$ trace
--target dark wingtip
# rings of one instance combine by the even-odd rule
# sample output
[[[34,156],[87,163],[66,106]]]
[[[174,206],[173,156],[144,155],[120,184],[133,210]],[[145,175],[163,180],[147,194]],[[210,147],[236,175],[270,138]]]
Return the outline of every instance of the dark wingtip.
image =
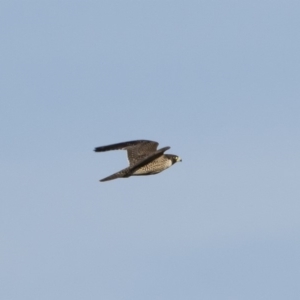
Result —
[[[97,147],[93,149],[95,150],[93,151],[98,152],[102,152],[103,151],[103,147]]]
[[[115,179],[117,179],[112,177],[113,176],[109,176],[107,177],[106,177],[98,181],[103,182],[109,181]]]

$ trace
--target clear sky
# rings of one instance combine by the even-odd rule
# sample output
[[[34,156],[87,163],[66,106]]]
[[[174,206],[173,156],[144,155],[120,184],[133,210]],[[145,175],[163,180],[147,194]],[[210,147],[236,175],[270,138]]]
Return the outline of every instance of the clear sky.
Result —
[[[84,299],[117,300],[265,300],[300,299],[300,63],[300,1],[223,1],[167,1],[163,0],[101,1],[4,1],[0,2],[0,136],[1,140],[0,163],[0,300],[80,300]],[[170,153],[179,155],[184,160],[159,175],[116,180],[102,183],[98,180],[127,166],[126,152],[93,153],[94,147],[134,139],[150,139],[160,142],[160,147],[171,146]]]

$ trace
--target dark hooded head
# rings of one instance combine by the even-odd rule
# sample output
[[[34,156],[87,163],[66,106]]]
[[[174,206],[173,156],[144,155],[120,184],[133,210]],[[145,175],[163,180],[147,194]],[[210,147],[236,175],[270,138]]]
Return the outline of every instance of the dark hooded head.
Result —
[[[170,154],[166,154],[165,156],[167,156],[170,160],[171,158],[172,164],[172,165],[178,162],[182,162],[182,160],[179,156]]]

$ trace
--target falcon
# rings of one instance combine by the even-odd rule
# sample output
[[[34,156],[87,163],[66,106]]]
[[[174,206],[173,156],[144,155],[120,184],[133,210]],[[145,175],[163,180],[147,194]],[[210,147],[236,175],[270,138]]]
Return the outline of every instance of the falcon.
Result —
[[[171,154],[165,154],[163,153],[171,148],[169,147],[165,147],[157,150],[158,144],[157,142],[148,140],[135,140],[104,146],[97,147],[93,150],[96,152],[103,152],[113,150],[127,150],[127,154],[129,165],[127,168],[120,170],[120,171],[102,179],[99,181],[103,182],[119,178],[126,178],[131,176],[144,175],[151,175],[159,173],[170,167],[174,164],[183,160],[179,156]]]

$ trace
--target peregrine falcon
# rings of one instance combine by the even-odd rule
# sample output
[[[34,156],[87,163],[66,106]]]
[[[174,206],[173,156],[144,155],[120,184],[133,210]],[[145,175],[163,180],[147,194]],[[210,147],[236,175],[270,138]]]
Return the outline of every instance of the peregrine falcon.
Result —
[[[182,161],[182,160],[179,156],[170,154],[165,154],[163,153],[171,147],[165,147],[157,150],[158,144],[157,142],[148,140],[136,140],[134,141],[130,141],[98,147],[93,150],[96,152],[103,152],[113,150],[127,150],[127,155],[129,162],[129,167],[125,168],[120,171],[100,180],[102,182],[119,178],[126,178],[131,176],[142,175],[149,175],[156,174],[168,168],[177,162]]]

